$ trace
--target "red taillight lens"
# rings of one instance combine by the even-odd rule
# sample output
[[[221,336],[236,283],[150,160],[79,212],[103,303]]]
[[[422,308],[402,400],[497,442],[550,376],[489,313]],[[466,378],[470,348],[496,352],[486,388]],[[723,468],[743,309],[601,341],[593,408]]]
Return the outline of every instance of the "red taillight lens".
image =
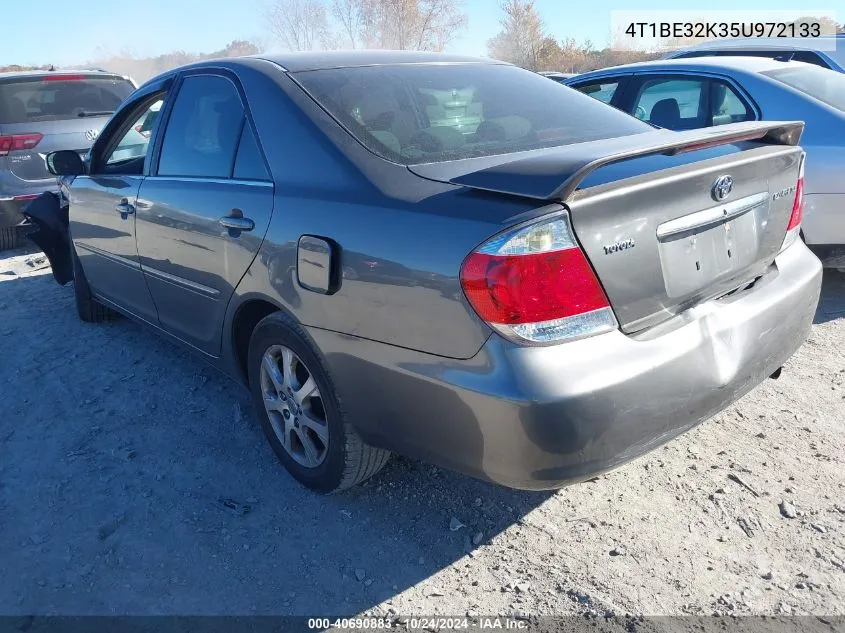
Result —
[[[493,238],[467,257],[461,269],[461,283],[468,300],[481,318],[507,337],[523,342],[546,344],[616,329],[616,322],[606,296],[588,262],[572,236],[568,218],[564,215],[503,234]]]
[[[806,156],[802,155],[800,164],[795,196],[789,221],[785,237],[781,247],[781,252],[797,240],[800,234],[804,211],[804,165]]]
[[[39,143],[43,137],[41,133],[32,133],[28,134],[22,134],[16,135],[0,136],[0,156],[4,156],[13,151],[29,150],[35,148]]]
[[[794,198],[793,206],[787,230],[789,231],[799,227],[803,221],[804,205],[804,188],[803,165],[802,166],[802,173],[797,182],[795,200]]]
[[[572,248],[565,250],[538,254],[501,256],[478,253],[471,254],[464,264],[462,280],[466,294],[481,318],[490,323],[507,324],[533,323],[567,317],[607,307],[608,302],[591,269],[580,249]]]

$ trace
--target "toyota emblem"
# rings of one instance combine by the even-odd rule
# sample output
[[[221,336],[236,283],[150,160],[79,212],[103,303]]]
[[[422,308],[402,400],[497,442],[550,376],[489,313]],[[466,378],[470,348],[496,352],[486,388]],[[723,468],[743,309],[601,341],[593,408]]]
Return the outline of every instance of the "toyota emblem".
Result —
[[[733,186],[733,178],[728,175],[722,175],[715,180],[711,190],[712,196],[716,201],[721,201],[727,198],[731,193]]]
[[[89,141],[94,141],[98,138],[99,134],[99,131],[95,129],[90,129],[85,132],[85,138]]]

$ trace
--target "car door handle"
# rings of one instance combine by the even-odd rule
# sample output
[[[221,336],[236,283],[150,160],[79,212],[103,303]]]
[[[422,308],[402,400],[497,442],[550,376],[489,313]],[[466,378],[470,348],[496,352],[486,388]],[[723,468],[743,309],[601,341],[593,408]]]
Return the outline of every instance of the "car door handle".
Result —
[[[123,216],[134,213],[136,208],[130,203],[126,200],[122,200],[119,204],[116,205],[115,209]]]
[[[254,221],[248,218],[240,217],[234,215],[230,215],[219,219],[219,223],[221,226],[230,230],[239,231],[250,231],[254,229],[255,225]]]

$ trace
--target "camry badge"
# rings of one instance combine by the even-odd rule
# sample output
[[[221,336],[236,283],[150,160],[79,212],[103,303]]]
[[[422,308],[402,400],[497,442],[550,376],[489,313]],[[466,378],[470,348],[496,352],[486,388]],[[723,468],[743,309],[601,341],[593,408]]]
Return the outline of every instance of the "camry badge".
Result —
[[[722,175],[715,180],[711,191],[712,197],[717,201],[721,201],[727,198],[730,194],[732,190],[734,181],[732,177],[728,175]]]

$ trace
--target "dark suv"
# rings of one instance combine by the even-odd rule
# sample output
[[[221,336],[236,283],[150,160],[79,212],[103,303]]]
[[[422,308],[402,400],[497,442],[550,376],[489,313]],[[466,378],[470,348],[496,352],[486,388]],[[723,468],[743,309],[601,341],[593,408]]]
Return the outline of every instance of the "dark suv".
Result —
[[[0,249],[11,248],[17,244],[19,234],[18,227],[25,221],[21,212],[28,201],[49,190],[56,188],[56,179],[47,172],[44,158],[52,151],[67,149],[85,153],[99,134],[101,128],[120,104],[136,87],[129,78],[101,71],[30,71],[0,74]]]

